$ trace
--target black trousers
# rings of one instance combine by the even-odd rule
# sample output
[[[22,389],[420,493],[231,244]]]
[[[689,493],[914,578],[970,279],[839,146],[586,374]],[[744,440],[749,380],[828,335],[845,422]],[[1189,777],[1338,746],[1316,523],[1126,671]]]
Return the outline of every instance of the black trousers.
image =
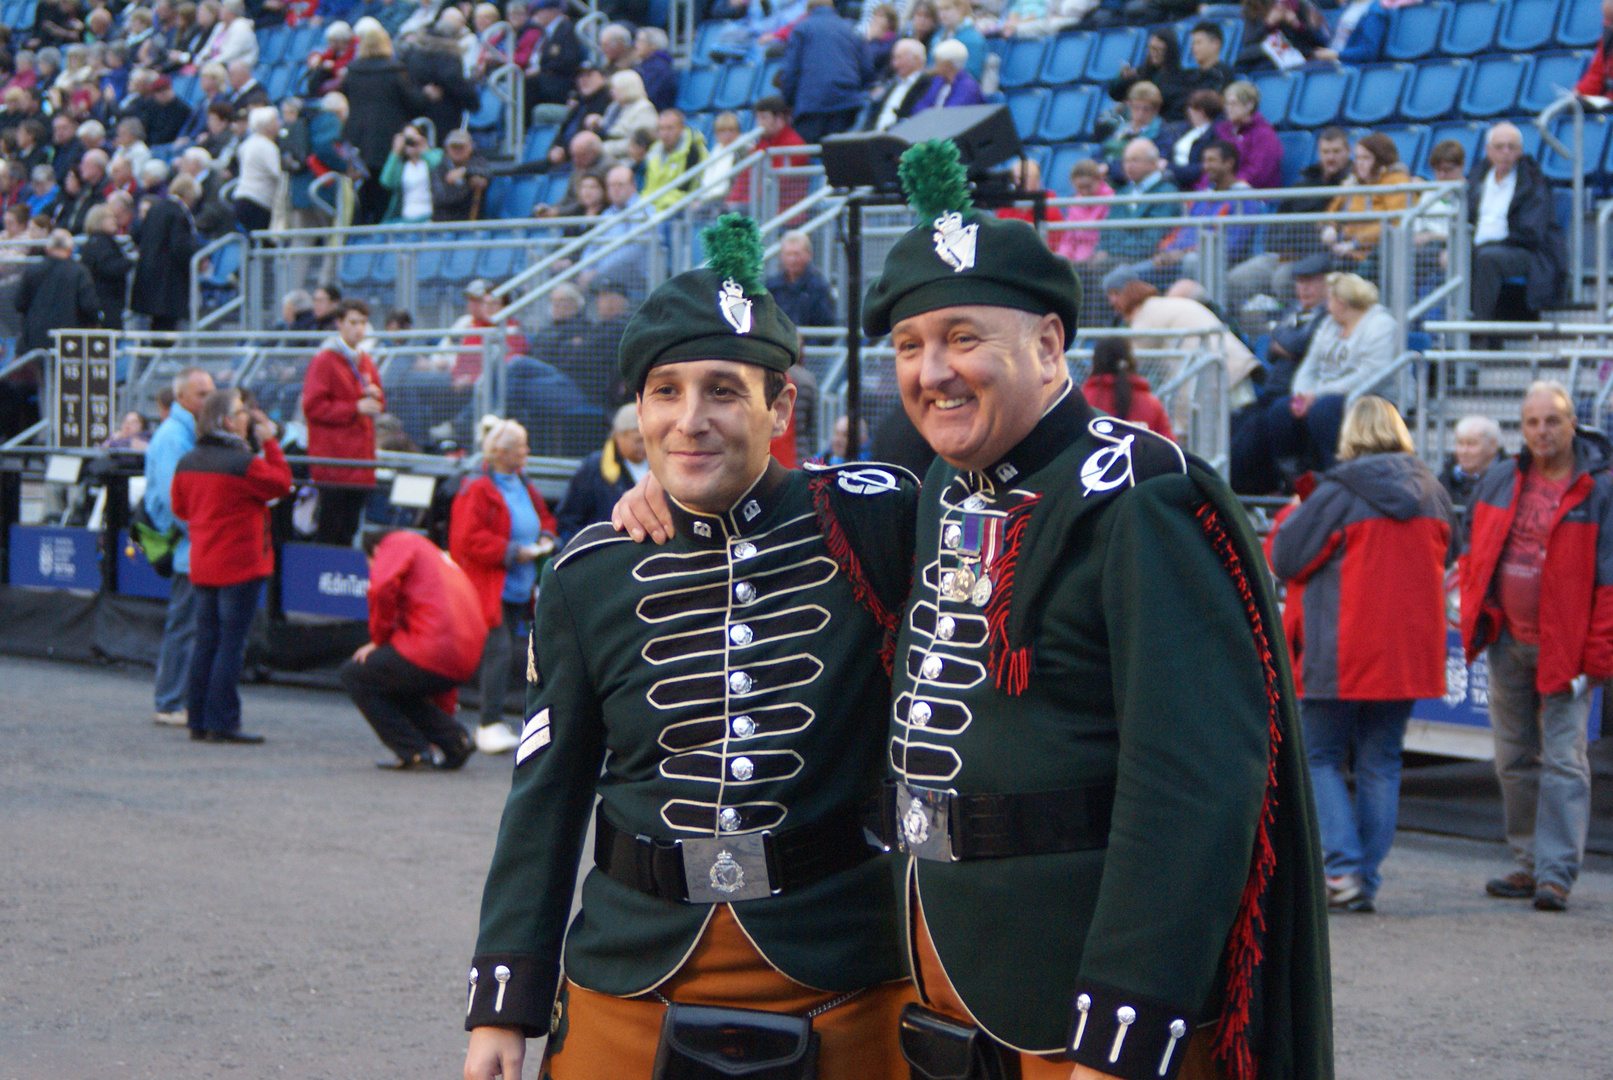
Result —
[[[234,201],[234,212],[240,226],[248,232],[265,230],[270,227],[272,216],[271,210],[246,197],[237,197]]]
[[[426,670],[401,656],[390,644],[375,649],[363,663],[348,659],[337,672],[343,685],[380,740],[401,759],[428,752],[429,744],[444,748],[458,747],[468,736],[463,727],[428,699],[458,685],[453,679]]]
[[[314,542],[342,546],[351,545],[362,518],[363,510],[371,488],[323,487],[319,489],[318,521]]]
[[[1478,321],[1494,321],[1502,284],[1508,279],[1527,275],[1532,259],[1530,253],[1523,248],[1503,242],[1496,242],[1475,246],[1471,258],[1472,283],[1471,288],[1471,301],[1473,318]]]
[[[860,111],[860,107],[836,112],[803,114],[796,117],[793,126],[807,144],[818,144],[825,136],[843,133],[853,127]]]

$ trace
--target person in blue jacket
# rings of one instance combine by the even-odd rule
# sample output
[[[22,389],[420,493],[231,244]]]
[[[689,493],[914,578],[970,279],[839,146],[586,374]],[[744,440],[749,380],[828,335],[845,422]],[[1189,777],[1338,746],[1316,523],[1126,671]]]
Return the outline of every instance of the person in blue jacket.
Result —
[[[987,50],[984,37],[970,16],[971,6],[968,0],[940,0],[936,8],[941,25],[939,36],[930,42],[932,51],[939,42],[953,40],[960,42],[968,49],[967,72],[977,83],[983,76]]]
[[[807,144],[819,143],[823,137],[851,129],[866,99],[864,88],[874,81],[871,61],[853,24],[836,13],[833,0],[809,0],[807,16],[790,32],[779,77],[779,90],[792,108],[795,129]]]
[[[157,531],[167,533],[178,527],[180,537],[174,553],[170,595],[157,659],[154,695],[155,723],[179,728],[187,725],[186,701],[191,653],[195,635],[196,594],[190,582],[190,542],[186,525],[175,517],[171,502],[171,484],[180,459],[195,448],[197,441],[196,418],[215,386],[210,373],[198,368],[186,368],[176,375],[173,382],[174,402],[167,418],[159,426],[146,450],[144,507]]]

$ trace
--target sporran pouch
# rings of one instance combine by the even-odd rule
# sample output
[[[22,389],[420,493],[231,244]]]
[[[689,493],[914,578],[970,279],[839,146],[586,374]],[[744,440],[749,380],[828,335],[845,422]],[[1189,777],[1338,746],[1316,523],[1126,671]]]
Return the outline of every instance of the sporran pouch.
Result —
[[[812,1031],[812,1019],[764,1011],[670,1003],[666,1011],[651,1080],[725,1080],[730,1077],[751,1080],[816,1080],[820,1036]]]
[[[1018,1056],[1007,1052],[978,1027],[960,1023],[915,1004],[908,1004],[901,1013],[899,1035],[901,1052],[910,1067],[912,1080],[1020,1080]]]

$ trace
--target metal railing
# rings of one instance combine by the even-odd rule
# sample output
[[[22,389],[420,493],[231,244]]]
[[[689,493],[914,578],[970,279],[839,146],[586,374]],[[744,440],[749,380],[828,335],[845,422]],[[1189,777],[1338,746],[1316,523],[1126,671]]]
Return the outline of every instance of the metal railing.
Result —
[[[1572,89],[1568,89],[1534,120],[1544,144],[1563,156],[1572,164],[1571,184],[1572,216],[1569,232],[1571,301],[1577,304],[1583,302],[1584,249],[1583,228],[1585,213],[1584,108],[1579,97]],[[1553,121],[1565,110],[1572,113],[1572,146],[1564,145],[1551,129]]]
[[[1595,250],[1596,264],[1596,307],[1595,318],[1608,319],[1613,316],[1609,310],[1609,275],[1612,268],[1609,264],[1609,231],[1613,224],[1613,200],[1607,200],[1599,209],[1596,220]]]

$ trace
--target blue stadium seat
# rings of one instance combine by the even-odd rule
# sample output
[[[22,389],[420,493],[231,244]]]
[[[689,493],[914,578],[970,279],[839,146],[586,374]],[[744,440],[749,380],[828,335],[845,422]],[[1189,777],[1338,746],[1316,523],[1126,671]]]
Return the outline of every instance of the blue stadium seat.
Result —
[[[1062,35],[1054,38],[1046,53],[1039,81],[1045,85],[1056,86],[1071,84],[1080,81],[1085,71],[1092,49],[1094,34],[1082,32]]]
[[[537,200],[551,206],[557,206],[564,201],[570,185],[570,170],[563,172],[549,174],[545,179]]]
[[[1311,69],[1302,73],[1300,85],[1294,94],[1288,110],[1287,125],[1299,128],[1319,128],[1337,121],[1356,77],[1355,70],[1329,67]]]
[[[1599,44],[1603,31],[1599,0],[1568,0],[1563,6],[1560,19],[1556,28],[1555,40],[1559,46],[1567,48],[1591,48]]]
[[[1070,170],[1078,161],[1087,160],[1097,156],[1099,148],[1096,144],[1080,143],[1054,147],[1048,165],[1044,170],[1043,177],[1044,186],[1060,196],[1072,196],[1074,192],[1070,179]]]
[[[523,176],[515,179],[499,204],[492,201],[490,190],[488,204],[500,218],[510,219],[531,217],[532,207],[536,204],[540,186],[544,183],[542,176]]]
[[[1357,69],[1357,77],[1344,106],[1343,119],[1346,123],[1373,127],[1393,119],[1412,69],[1409,65],[1397,63],[1364,67]]]
[[[1573,89],[1593,55],[1588,52],[1554,52],[1541,54],[1535,57],[1531,71],[1522,88],[1517,104],[1519,110],[1534,114],[1540,113],[1567,91]]]
[[[729,20],[713,20],[701,23],[696,33],[692,60],[697,64],[710,64],[713,47],[721,31],[730,25]]]
[[[755,84],[752,91],[752,100],[779,92],[774,81],[775,77],[782,69],[783,61],[780,56],[763,61],[758,72]]]
[[[1400,115],[1408,122],[1427,122],[1453,116],[1470,64],[1466,59],[1426,61],[1417,67],[1408,82],[1400,106]]]
[[[1397,61],[1419,60],[1435,54],[1449,9],[1447,4],[1421,3],[1395,9],[1390,15],[1390,24],[1385,40],[1383,54],[1385,59]]]
[[[1043,37],[1013,39],[1003,57],[999,73],[999,85],[1005,90],[1017,89],[1033,85],[1038,81],[1048,48],[1048,40]]]
[[[1035,138],[1050,143],[1062,143],[1091,136],[1093,123],[1102,95],[1100,88],[1090,85],[1082,85],[1053,91],[1036,130]]]
[[[317,50],[322,43],[323,31],[321,26],[303,23],[291,30],[284,56],[299,65],[305,64],[307,55]]]
[[[1586,176],[1602,173],[1609,139],[1609,118],[1604,115],[1585,116],[1583,135],[1583,158]],[[1543,148],[1541,162],[1545,174],[1550,180],[1566,184],[1572,180],[1573,170],[1572,161],[1552,149]],[[1573,124],[1570,116],[1558,116],[1552,124],[1552,134],[1572,150],[1573,144]]]
[[[1007,96],[1007,104],[1021,139],[1028,140],[1034,137],[1038,130],[1040,121],[1049,93],[1046,89],[1030,89],[1016,92]]]
[[[479,90],[479,103],[476,109],[467,115],[465,121],[466,128],[471,131],[488,131],[499,127],[503,121],[504,102],[490,86],[484,84]],[[448,132],[438,132],[439,145]]]
[[[483,194],[481,217],[501,217],[500,209],[515,179],[510,176],[493,176]]]
[[[344,252],[338,261],[338,279],[345,286],[354,286],[369,280],[371,268],[376,254],[375,246],[371,238],[360,235],[350,239],[344,248]],[[233,244],[222,250],[227,251],[236,250]]]
[[[1508,0],[1497,33],[1497,48],[1507,52],[1529,53],[1550,46],[1554,39],[1559,9],[1559,0]]]
[[[1314,160],[1315,148],[1315,139],[1311,131],[1284,131],[1277,134],[1283,149],[1282,168],[1282,182],[1285,187],[1291,187],[1301,171]]]
[[[1444,141],[1456,141],[1462,145],[1467,169],[1471,169],[1481,150],[1489,125],[1476,122],[1452,122],[1432,125],[1426,150],[1431,151],[1433,146]],[[1428,155],[1426,151],[1415,163],[1413,170],[1417,176],[1431,177],[1432,171],[1428,164]]]
[[[1510,120],[1520,131],[1522,146],[1524,155],[1541,161],[1542,147],[1542,136],[1538,128],[1530,117],[1514,117]]]
[[[418,252],[415,256],[415,276],[417,283],[424,284],[432,282],[440,276],[447,252],[439,249],[428,249]]]
[[[270,97],[271,101],[278,102],[288,94],[295,69],[288,67],[282,66],[271,69],[267,78],[263,80],[263,84]]]
[[[285,56],[286,47],[289,43],[291,31],[284,25],[256,30],[259,50],[259,62],[270,66],[279,64]]]
[[[530,162],[538,160],[544,157],[553,141],[558,130],[555,125],[545,125],[531,129],[526,136],[521,158],[522,162]]]
[[[1503,5],[1495,0],[1466,0],[1454,5],[1444,23],[1439,41],[1439,52],[1451,56],[1474,56],[1489,50],[1493,42],[1502,12]]]
[[[722,69],[720,79],[712,100],[712,108],[721,111],[741,108],[751,102],[751,94],[760,66],[754,63],[741,62],[727,65]]]
[[[513,246],[498,246],[485,248],[481,253],[474,271],[477,277],[490,279],[496,283],[510,276],[517,251]]]
[[[473,245],[449,251],[441,266],[441,276],[450,281],[464,281],[472,278],[481,251]],[[469,235],[465,233],[455,233],[455,240],[485,240],[484,234]]]
[[[1281,127],[1286,123],[1291,103],[1300,81],[1300,75],[1284,72],[1265,72],[1252,75],[1251,80],[1259,93],[1260,103],[1259,110],[1274,127]]]
[[[177,97],[194,108],[201,100],[201,95],[198,84],[199,80],[197,75],[176,75],[172,77],[172,85]]]
[[[1123,66],[1137,64],[1145,49],[1147,32],[1137,27],[1113,27],[1096,33],[1084,75],[1085,82],[1108,82],[1118,75]]]
[[[686,113],[700,112],[709,108],[717,87],[720,69],[707,65],[698,65],[690,68],[682,74],[676,103],[678,108]]]
[[[686,123],[693,129],[701,134],[708,148],[712,148],[715,144],[714,129],[716,114],[710,113],[686,115]]]
[[[1481,57],[1474,61],[1460,99],[1459,110],[1462,116],[1487,118],[1503,115],[1514,111],[1519,94],[1531,71],[1532,61],[1530,57],[1508,53]]]

